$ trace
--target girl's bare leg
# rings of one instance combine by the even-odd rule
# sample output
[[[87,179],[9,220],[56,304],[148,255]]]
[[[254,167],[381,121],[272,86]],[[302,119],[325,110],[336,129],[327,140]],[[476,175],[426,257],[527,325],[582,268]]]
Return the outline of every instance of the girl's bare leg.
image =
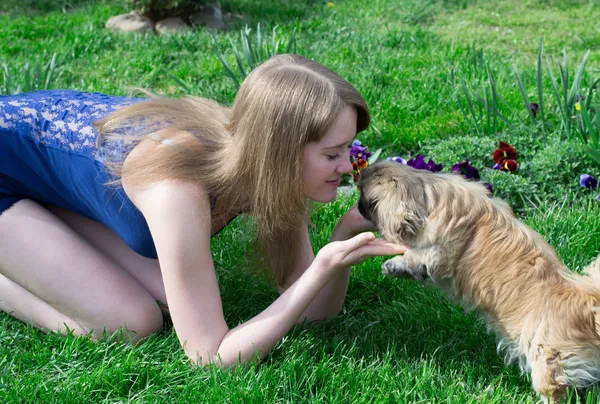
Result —
[[[123,328],[134,341],[148,336],[162,327],[162,314],[153,296],[118,260],[104,253],[101,247],[93,244],[50,211],[31,200],[22,200],[0,215],[0,310],[11,313],[15,317],[43,329],[65,332],[67,326],[77,334],[91,333],[92,338],[100,338],[105,328],[109,334]]]
[[[130,273],[151,295],[156,300],[166,305],[166,297],[158,260],[144,257],[131,250],[115,233],[102,224],[80,215],[74,212],[56,207],[49,207],[50,212],[54,214],[103,253],[116,261],[119,265]]]

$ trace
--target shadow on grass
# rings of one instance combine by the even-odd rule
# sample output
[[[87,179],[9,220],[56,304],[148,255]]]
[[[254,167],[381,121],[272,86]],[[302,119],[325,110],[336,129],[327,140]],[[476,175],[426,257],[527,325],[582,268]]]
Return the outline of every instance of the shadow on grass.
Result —
[[[484,323],[476,313],[467,313],[459,306],[451,304],[443,294],[433,287],[425,288],[415,282],[375,276],[364,272],[351,279],[343,313],[331,320],[296,327],[289,334],[292,343],[284,348],[274,350],[268,359],[269,366],[286,366],[285,362],[290,354],[290,349],[307,355],[309,364],[331,361],[340,362],[351,359],[358,363],[389,363],[393,368],[404,367],[412,363],[430,362],[446,375],[458,373],[482,385],[508,385],[520,393],[534,395],[528,375],[522,374],[516,363],[505,364],[502,352],[497,352],[495,335],[487,332]],[[233,297],[226,294],[223,303],[228,317],[235,322],[247,320],[267,307],[277,296],[251,277],[243,281],[247,285],[243,299],[249,303],[239,308],[239,294],[237,303],[229,300]],[[568,403],[585,403],[587,391],[571,392],[572,396]],[[592,402],[598,395],[597,390],[592,392]],[[227,310],[228,306],[238,306],[236,310]]]

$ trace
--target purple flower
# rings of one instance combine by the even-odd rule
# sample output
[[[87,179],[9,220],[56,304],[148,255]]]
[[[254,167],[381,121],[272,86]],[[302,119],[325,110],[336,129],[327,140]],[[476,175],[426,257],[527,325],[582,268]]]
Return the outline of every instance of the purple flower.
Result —
[[[539,105],[536,103],[531,103],[530,102],[529,107],[534,118],[537,118],[538,111],[539,109]]]
[[[427,170],[433,172],[437,172],[441,171],[443,167],[442,164],[437,164],[431,159],[427,162],[425,162],[425,155],[418,154],[412,159],[408,160],[406,164],[414,168],[419,169]]]
[[[496,163],[493,167],[494,170],[500,170],[500,165]]]
[[[401,157],[397,156],[393,156],[395,157],[389,157],[385,159],[388,161],[393,161],[402,164],[406,165],[407,163],[407,161]]]
[[[362,159],[363,160],[367,160],[371,155],[371,154],[367,149],[367,147],[362,145],[362,143],[358,140],[353,140],[350,152],[350,156],[356,160]]]
[[[594,197],[595,200],[600,202],[600,194],[599,194]]]
[[[487,188],[491,195],[492,197],[494,193],[492,185],[488,183],[484,183],[483,185]]]
[[[585,188],[588,189],[595,190],[598,186],[598,180],[591,176],[587,174],[582,174],[580,177],[580,185]]]
[[[453,173],[457,173],[461,175],[465,178],[469,180],[479,180],[480,176],[477,169],[469,164],[469,160],[465,160],[465,161],[458,163],[453,166],[451,170]]]

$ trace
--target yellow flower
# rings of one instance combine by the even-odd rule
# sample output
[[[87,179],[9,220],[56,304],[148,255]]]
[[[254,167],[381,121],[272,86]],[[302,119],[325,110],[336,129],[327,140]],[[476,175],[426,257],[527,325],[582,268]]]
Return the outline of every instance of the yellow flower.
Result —
[[[581,106],[580,102],[576,102],[575,107],[576,111],[580,111],[581,110]]]
[[[336,5],[332,2],[327,2],[327,4],[329,7],[333,7]]]

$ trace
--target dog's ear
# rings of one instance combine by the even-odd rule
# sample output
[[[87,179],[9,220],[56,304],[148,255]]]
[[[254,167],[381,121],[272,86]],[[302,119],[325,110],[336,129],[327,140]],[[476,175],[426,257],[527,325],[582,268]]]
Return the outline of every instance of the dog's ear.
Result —
[[[386,183],[378,187],[377,200],[377,213],[379,229],[383,237],[390,240],[404,241],[414,237],[424,227],[427,216],[428,204],[425,189],[425,183],[419,178],[400,177],[396,178],[387,179]]]

